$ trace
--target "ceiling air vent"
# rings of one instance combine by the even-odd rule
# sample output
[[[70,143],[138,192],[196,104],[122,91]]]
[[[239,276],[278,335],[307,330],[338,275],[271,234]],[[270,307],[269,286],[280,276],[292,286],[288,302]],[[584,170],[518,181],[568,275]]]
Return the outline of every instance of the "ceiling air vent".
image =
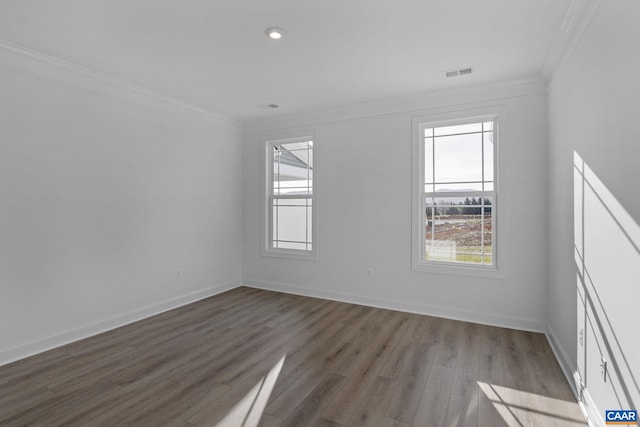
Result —
[[[447,71],[446,70],[445,75],[447,78],[471,74],[473,71],[472,67],[466,67],[464,68]]]
[[[270,104],[266,104],[258,105],[259,108],[266,109],[276,109],[281,107],[277,104],[273,103],[268,103]]]

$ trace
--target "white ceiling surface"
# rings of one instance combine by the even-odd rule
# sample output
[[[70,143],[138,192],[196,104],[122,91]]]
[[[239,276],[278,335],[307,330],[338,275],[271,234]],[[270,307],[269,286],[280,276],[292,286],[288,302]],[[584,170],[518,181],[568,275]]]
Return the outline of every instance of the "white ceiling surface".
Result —
[[[187,0],[1,0],[0,5],[0,38],[18,45],[83,66],[214,112],[244,120],[327,108],[465,85],[515,79],[539,75],[548,52],[560,29],[571,0]],[[473,75],[445,79],[444,70],[474,66]],[[272,25],[286,29],[285,37],[279,41],[268,40],[263,31]],[[279,110],[265,110],[256,106],[269,103],[281,104]]]

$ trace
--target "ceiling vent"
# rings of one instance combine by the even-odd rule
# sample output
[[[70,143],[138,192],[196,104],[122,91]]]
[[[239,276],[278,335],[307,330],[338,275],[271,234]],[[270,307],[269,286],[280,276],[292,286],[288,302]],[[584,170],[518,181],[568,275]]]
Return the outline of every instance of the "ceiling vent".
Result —
[[[277,104],[273,103],[268,103],[270,104],[266,104],[258,105],[259,108],[266,109],[276,109],[281,107]]]
[[[467,67],[455,70],[445,71],[445,75],[447,78],[465,75],[471,74],[473,71],[472,67]]]

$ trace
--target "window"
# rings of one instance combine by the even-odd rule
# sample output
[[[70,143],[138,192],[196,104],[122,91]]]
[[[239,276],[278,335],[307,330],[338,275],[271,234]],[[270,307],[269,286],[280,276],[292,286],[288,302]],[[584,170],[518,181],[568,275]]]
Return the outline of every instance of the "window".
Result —
[[[267,160],[266,235],[265,252],[270,255],[308,258],[314,255],[314,205],[313,166],[314,138],[309,136],[296,138],[272,140],[266,142],[267,150]]]
[[[421,266],[428,270],[429,266],[456,266],[496,268],[496,217],[497,199],[496,170],[497,121],[495,116],[470,119],[433,123],[415,122],[417,129],[414,152],[418,156],[415,181],[416,185],[414,208],[418,210],[415,215],[414,234],[414,269],[421,270]]]

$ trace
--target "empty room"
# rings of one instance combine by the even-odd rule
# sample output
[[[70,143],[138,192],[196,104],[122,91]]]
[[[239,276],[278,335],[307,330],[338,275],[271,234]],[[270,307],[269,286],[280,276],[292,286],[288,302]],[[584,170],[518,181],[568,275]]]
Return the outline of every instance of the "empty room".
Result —
[[[486,427],[636,425],[640,399],[640,199],[636,185],[640,185],[640,3],[634,0],[395,0],[83,1],[5,0],[0,3],[0,426],[463,426]]]

